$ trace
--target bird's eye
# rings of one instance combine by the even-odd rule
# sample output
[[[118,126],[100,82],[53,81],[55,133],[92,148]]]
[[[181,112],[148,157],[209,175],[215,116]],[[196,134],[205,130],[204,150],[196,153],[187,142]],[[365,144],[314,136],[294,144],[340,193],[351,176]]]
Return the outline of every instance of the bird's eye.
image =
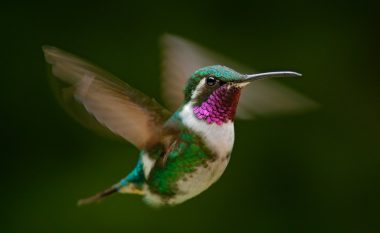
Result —
[[[215,85],[217,81],[216,78],[209,76],[211,77],[207,77],[206,80],[206,82],[208,86],[214,86]]]

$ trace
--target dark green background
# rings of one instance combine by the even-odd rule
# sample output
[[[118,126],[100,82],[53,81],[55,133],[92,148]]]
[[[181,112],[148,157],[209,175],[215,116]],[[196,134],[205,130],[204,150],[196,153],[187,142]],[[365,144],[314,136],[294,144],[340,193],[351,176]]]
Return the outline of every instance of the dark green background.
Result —
[[[16,1],[8,4],[3,1],[0,11],[0,66],[1,188],[1,209],[0,232],[24,232],[208,232],[380,232],[379,147],[380,132],[378,34],[377,8],[368,2],[352,3],[345,1],[334,2],[270,1],[196,1],[184,3],[147,1],[117,3],[109,1],[83,3],[63,1],[41,3],[37,2],[23,3]],[[134,165],[137,157],[137,150],[127,143],[102,138],[83,128],[69,117],[56,102],[49,87],[41,45],[50,44],[83,56],[119,76],[135,87],[158,98],[160,56],[157,40],[165,31],[188,38],[261,71],[285,69],[295,70],[304,74],[303,80],[283,80],[289,85],[318,101],[323,106],[317,111],[303,115],[236,123],[236,142],[231,162],[221,180],[201,195],[177,207],[152,210],[136,196],[116,195],[98,204],[81,207],[76,206],[77,199],[98,191],[112,184],[128,173]]]

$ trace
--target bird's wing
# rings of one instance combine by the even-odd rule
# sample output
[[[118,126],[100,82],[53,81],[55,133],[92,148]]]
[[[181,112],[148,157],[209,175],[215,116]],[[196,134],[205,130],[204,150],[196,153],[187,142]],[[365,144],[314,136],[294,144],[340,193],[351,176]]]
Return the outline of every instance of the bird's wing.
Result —
[[[117,135],[129,141],[139,148],[146,148],[157,141],[164,122],[170,114],[167,110],[160,106],[154,99],[150,98],[107,72],[77,57],[66,52],[53,47],[45,46],[43,49],[47,63],[51,64],[50,69],[53,84],[59,99],[69,113],[86,126],[98,130],[104,131],[105,128]]]
[[[251,73],[247,68],[232,61],[195,43],[177,36],[167,34],[162,37],[161,42],[163,59],[162,62],[162,82],[163,98],[167,103],[170,109],[175,109],[183,102],[183,94],[182,90],[191,74],[197,69],[206,66],[218,64],[234,68],[240,72]],[[291,113],[295,113],[307,111],[315,108],[319,105],[312,100],[285,86],[273,80],[262,80],[246,87],[242,92],[237,111],[237,117],[241,119],[249,119],[258,116],[267,116]]]

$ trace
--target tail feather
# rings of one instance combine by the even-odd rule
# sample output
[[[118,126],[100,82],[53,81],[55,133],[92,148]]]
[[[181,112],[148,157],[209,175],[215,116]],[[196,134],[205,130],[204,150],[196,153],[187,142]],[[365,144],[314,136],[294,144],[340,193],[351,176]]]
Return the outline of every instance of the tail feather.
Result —
[[[81,199],[78,201],[78,205],[84,205],[92,203],[100,200],[114,193],[118,192],[118,188],[114,186],[111,187],[101,192],[97,193],[94,195],[87,198]]]

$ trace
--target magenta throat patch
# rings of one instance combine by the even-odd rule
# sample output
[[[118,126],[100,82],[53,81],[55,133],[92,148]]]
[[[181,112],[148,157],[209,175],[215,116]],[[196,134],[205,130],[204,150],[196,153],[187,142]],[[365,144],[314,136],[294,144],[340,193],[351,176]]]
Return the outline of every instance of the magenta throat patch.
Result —
[[[215,123],[219,125],[225,123],[229,120],[233,120],[236,112],[236,108],[239,100],[240,94],[240,88],[232,86],[231,85],[228,89],[228,85],[223,85],[212,93],[207,100],[203,102],[200,106],[194,106],[193,111],[197,118],[205,120],[209,124]]]

